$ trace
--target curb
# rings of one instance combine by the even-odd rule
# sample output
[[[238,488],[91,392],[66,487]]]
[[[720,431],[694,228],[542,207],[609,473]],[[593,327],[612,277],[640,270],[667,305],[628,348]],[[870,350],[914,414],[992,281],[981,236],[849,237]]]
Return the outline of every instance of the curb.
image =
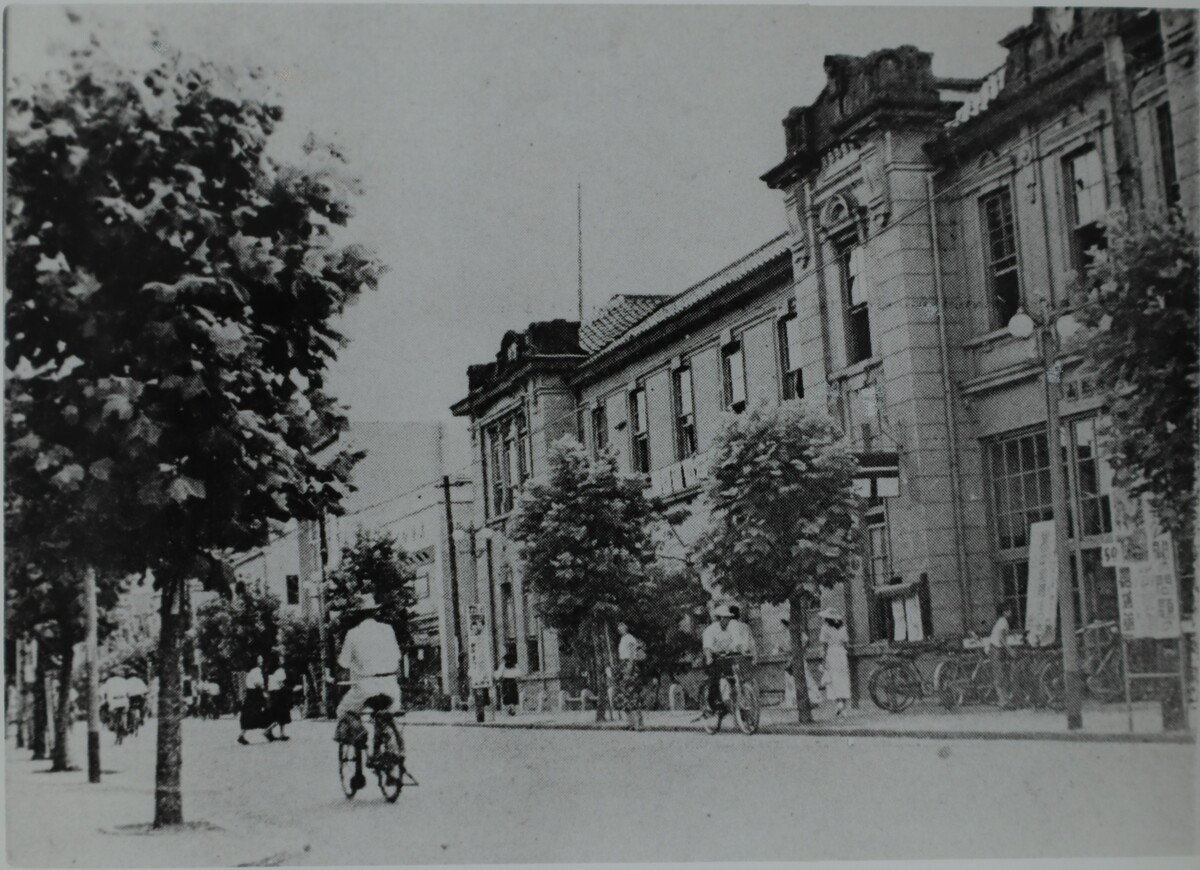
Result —
[[[1197,741],[1192,733],[1131,734],[1125,733],[1091,733],[1044,731],[1004,732],[969,730],[855,728],[780,724],[765,726],[757,733],[773,736],[862,737],[949,740],[1047,740],[1065,742],[1104,743],[1128,743],[1193,744]],[[468,722],[422,722],[408,721],[405,727],[455,727],[505,730],[624,731],[625,729],[605,724],[538,722],[503,724]],[[699,727],[680,725],[648,726],[645,732],[658,732],[704,734]]]

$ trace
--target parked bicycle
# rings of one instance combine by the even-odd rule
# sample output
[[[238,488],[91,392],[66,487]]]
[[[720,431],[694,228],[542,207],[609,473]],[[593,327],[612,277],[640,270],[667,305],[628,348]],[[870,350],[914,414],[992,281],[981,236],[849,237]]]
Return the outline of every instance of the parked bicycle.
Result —
[[[395,720],[405,712],[389,710],[392,700],[386,695],[378,695],[366,700],[366,706],[370,709],[369,728],[364,725],[359,739],[354,742],[338,742],[339,776],[343,791],[349,800],[367,784],[364,769],[375,773],[383,797],[389,802],[396,802],[404,785],[415,786],[419,784],[405,768],[405,747],[402,731]]]
[[[916,663],[917,651],[893,651],[880,658],[868,679],[867,688],[872,701],[880,708],[892,713],[902,712],[918,700],[927,697],[941,697],[940,688],[945,680],[943,674],[948,661],[939,662],[934,668],[931,679],[927,680]]]
[[[1113,702],[1123,697],[1125,682],[1120,630],[1117,623],[1112,621],[1097,621],[1077,630],[1076,634],[1084,640],[1084,658],[1081,664],[1083,687],[1090,697],[1103,703]],[[1048,706],[1060,712],[1065,706],[1065,683],[1061,654],[1043,665],[1039,678],[1039,686]]]
[[[751,665],[749,656],[738,655],[726,657],[730,664],[731,676],[720,678],[720,698],[715,709],[710,709],[707,697],[700,715],[705,732],[712,735],[719,731],[723,717],[732,711],[737,726],[744,734],[751,735],[757,731],[760,720],[760,707],[757,687],[753,677],[744,672]]]

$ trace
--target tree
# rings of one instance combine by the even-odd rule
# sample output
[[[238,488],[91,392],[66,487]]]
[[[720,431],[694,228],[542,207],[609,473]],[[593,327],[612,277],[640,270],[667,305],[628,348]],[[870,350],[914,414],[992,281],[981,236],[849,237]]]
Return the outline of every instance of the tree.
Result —
[[[1079,319],[1092,328],[1080,335],[1087,365],[1104,394],[1109,424],[1101,434],[1106,455],[1115,473],[1114,482],[1135,497],[1147,496],[1156,515],[1177,541],[1191,541],[1194,517],[1198,374],[1197,303],[1197,248],[1200,241],[1179,212],[1166,216],[1145,213],[1113,215],[1107,223],[1107,250],[1098,253],[1083,280]]]
[[[730,419],[715,441],[706,495],[711,509],[709,526],[697,549],[700,561],[712,569],[722,591],[760,603],[790,604],[794,674],[804,675],[804,646],[802,640],[808,603],[818,601],[818,586],[832,588],[850,576],[855,560],[855,533],[858,504],[851,485],[856,464],[834,424],[794,403],[756,410]],[[812,722],[807,692],[797,691],[799,721]]]
[[[654,563],[648,567],[645,577],[631,589],[631,602],[624,617],[632,632],[646,645],[646,659],[643,665],[646,675],[658,678],[660,685],[671,682],[677,674],[690,668],[694,657],[700,650],[700,641],[694,632],[689,630],[688,617],[698,607],[705,607],[710,596],[690,566],[668,569]]]
[[[278,646],[281,625],[280,600],[268,592],[260,592],[251,587],[237,591],[231,598],[217,598],[201,606],[196,613],[196,642],[209,677],[221,687],[223,698],[238,697],[242,674],[254,667],[258,656],[269,657]]]
[[[70,548],[70,537],[61,535],[54,519],[65,506],[51,492],[47,500],[32,503],[23,497],[20,479],[28,471],[19,460],[6,463],[9,472],[5,519],[6,549],[6,627],[10,633],[38,638],[38,680],[36,699],[35,757],[44,757],[44,732],[47,721],[46,676],[51,667],[58,673],[51,772],[72,770],[69,741],[74,716],[70,699],[75,661],[75,647],[86,637],[86,606],[82,576],[84,568]],[[112,627],[111,612],[116,604],[123,581],[114,574],[97,574],[97,603],[100,635],[106,635]]]
[[[306,715],[313,716],[318,715],[320,691],[323,682],[320,670],[320,627],[314,620],[307,620],[285,615],[280,625],[279,638],[279,645],[282,651],[284,667],[292,674],[303,674],[307,679],[307,685],[313,690],[307,696],[309,701]]]
[[[605,718],[607,707],[606,671],[613,666],[611,633],[617,621],[633,609],[636,585],[644,580],[655,553],[651,530],[658,516],[657,505],[645,497],[643,477],[618,474],[615,457],[606,452],[593,461],[578,442],[567,436],[553,444],[547,456],[547,474],[528,483],[518,502],[509,535],[521,545],[525,579],[537,597],[539,611],[548,625],[581,642],[590,652],[598,679],[598,719]]]
[[[340,639],[351,626],[352,610],[364,594],[372,594],[380,607],[375,619],[392,627],[398,643],[402,648],[410,643],[410,610],[416,602],[414,587],[415,576],[406,563],[403,549],[393,535],[385,531],[358,528],[352,543],[343,546],[338,569],[330,573],[328,580],[327,607],[339,614],[332,622],[332,635]]]
[[[348,222],[359,185],[345,174],[338,150],[309,139],[300,165],[284,165],[266,151],[283,109],[251,91],[262,82],[261,70],[246,76],[170,56],[145,74],[101,62],[92,48],[73,52],[68,69],[37,83],[16,81],[10,93],[7,132],[7,368],[15,388],[9,393],[9,416],[24,431],[8,448],[33,469],[25,492],[33,498],[58,491],[70,505],[62,514],[63,532],[82,563],[131,574],[150,569],[161,595],[160,692],[154,824],[181,824],[181,653],[186,582],[198,578],[207,589],[229,589],[228,555],[266,541],[269,525],[338,505],[344,493],[352,459],[318,465],[314,449],[347,421],[324,389],[324,372],[344,340],[331,323],[363,290],[375,287],[384,268],[367,249],[335,241],[335,230]]]

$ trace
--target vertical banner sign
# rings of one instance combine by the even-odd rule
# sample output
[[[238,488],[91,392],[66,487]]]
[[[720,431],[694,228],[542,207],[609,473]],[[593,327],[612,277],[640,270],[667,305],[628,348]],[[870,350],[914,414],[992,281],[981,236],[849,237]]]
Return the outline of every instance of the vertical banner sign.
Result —
[[[1058,571],[1054,520],[1047,520],[1031,524],[1029,535],[1030,545],[1028,569],[1028,580],[1025,624],[1030,644],[1034,646],[1048,646],[1054,644],[1057,615]]]
[[[1101,554],[1103,566],[1116,568],[1117,576],[1118,599],[1121,634],[1127,639],[1178,639],[1181,633],[1177,578],[1172,538],[1169,534],[1161,534],[1158,525],[1147,504],[1125,499],[1116,499],[1114,514],[1114,543],[1104,545]]]
[[[473,689],[484,689],[491,687],[493,675],[493,670],[490,653],[490,644],[487,637],[485,616],[477,605],[471,604],[469,608],[470,630],[468,644],[470,681]]]

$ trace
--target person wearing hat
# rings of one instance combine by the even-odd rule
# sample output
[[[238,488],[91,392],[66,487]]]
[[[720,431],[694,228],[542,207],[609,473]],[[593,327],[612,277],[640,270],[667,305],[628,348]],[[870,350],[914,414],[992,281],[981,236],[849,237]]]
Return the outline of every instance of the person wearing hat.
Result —
[[[702,642],[705,664],[708,671],[708,699],[709,709],[722,716],[720,689],[721,677],[732,677],[732,657],[739,654],[749,655],[751,651],[746,645],[742,633],[732,627],[733,613],[728,605],[719,605],[714,612],[714,620],[704,631]]]
[[[366,594],[354,609],[353,614],[362,617],[361,621],[347,632],[337,664],[349,672],[350,687],[338,705],[335,738],[341,742],[357,742],[365,732],[361,724],[361,713],[368,700],[382,696],[390,701],[390,706],[398,706],[400,699],[398,679],[401,653],[392,627],[375,619],[378,606],[372,594]],[[361,753],[357,753],[356,782],[362,778]]]
[[[823,648],[824,664],[823,682],[826,688],[826,698],[836,701],[836,715],[841,716],[850,697],[850,679],[847,647],[849,643],[848,633],[841,612],[834,608],[826,608],[819,613],[823,621],[820,636],[820,642]]]

